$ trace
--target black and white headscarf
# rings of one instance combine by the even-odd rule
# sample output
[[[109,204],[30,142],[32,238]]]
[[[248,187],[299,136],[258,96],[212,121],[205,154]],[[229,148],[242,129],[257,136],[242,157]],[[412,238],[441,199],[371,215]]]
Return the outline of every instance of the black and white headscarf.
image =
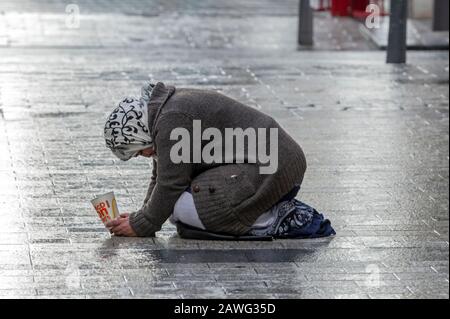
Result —
[[[153,142],[150,133],[150,129],[148,126],[148,103],[150,99],[154,84],[146,84],[141,91],[141,97],[138,99],[131,97],[124,98],[108,117],[104,129],[104,135],[107,147],[120,159],[125,161],[135,156],[139,151],[153,146]]]

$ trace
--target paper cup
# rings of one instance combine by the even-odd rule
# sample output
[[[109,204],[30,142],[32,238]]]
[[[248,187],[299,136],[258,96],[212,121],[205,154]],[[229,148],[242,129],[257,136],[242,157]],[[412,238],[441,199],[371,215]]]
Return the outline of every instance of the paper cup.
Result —
[[[91,201],[99,216],[102,222],[105,224],[109,221],[119,216],[119,213],[115,197],[114,192],[110,192],[99,196],[92,200]]]

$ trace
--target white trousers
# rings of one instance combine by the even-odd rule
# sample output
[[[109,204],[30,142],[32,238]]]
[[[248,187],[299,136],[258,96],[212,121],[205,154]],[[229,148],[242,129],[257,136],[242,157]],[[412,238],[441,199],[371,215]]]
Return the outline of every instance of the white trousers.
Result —
[[[184,224],[196,227],[201,229],[206,230],[199,217],[197,212],[192,194],[188,192],[183,192],[182,194],[175,204],[174,208],[173,213],[170,217],[169,221],[174,225],[178,220]],[[252,226],[252,228],[264,228],[268,226],[276,220],[277,215],[276,204],[274,207],[266,212],[260,216]]]
[[[196,227],[204,230],[206,229],[200,220],[195,206],[192,194],[188,192],[183,192],[175,204],[174,208],[173,213],[169,219],[172,224],[175,224],[178,220],[184,224]]]

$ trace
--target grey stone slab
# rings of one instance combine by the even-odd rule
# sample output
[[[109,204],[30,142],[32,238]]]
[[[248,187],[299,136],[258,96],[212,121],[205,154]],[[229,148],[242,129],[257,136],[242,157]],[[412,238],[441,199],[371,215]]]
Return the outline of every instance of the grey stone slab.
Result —
[[[32,289],[24,289],[20,288],[18,289],[0,289],[0,298],[8,299],[21,298],[29,298],[34,296],[37,294],[36,290]]]
[[[449,49],[449,35],[448,31],[433,32],[431,19],[408,19],[408,24],[407,28],[408,32],[407,37],[407,45],[408,49],[417,49],[422,50],[426,49],[430,50]],[[360,29],[363,35],[364,35],[371,40],[381,49],[385,49],[387,46],[389,23],[389,17],[381,17],[380,26],[381,27],[369,29],[362,25]]]

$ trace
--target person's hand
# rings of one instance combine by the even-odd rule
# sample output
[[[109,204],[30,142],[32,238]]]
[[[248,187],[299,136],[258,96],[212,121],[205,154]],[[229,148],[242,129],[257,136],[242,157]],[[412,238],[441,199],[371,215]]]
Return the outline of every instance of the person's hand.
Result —
[[[106,227],[110,230],[110,232],[117,236],[137,237],[137,235],[132,228],[129,222],[129,216],[128,212],[123,214],[119,214],[121,215],[115,219],[110,221],[106,223]]]

